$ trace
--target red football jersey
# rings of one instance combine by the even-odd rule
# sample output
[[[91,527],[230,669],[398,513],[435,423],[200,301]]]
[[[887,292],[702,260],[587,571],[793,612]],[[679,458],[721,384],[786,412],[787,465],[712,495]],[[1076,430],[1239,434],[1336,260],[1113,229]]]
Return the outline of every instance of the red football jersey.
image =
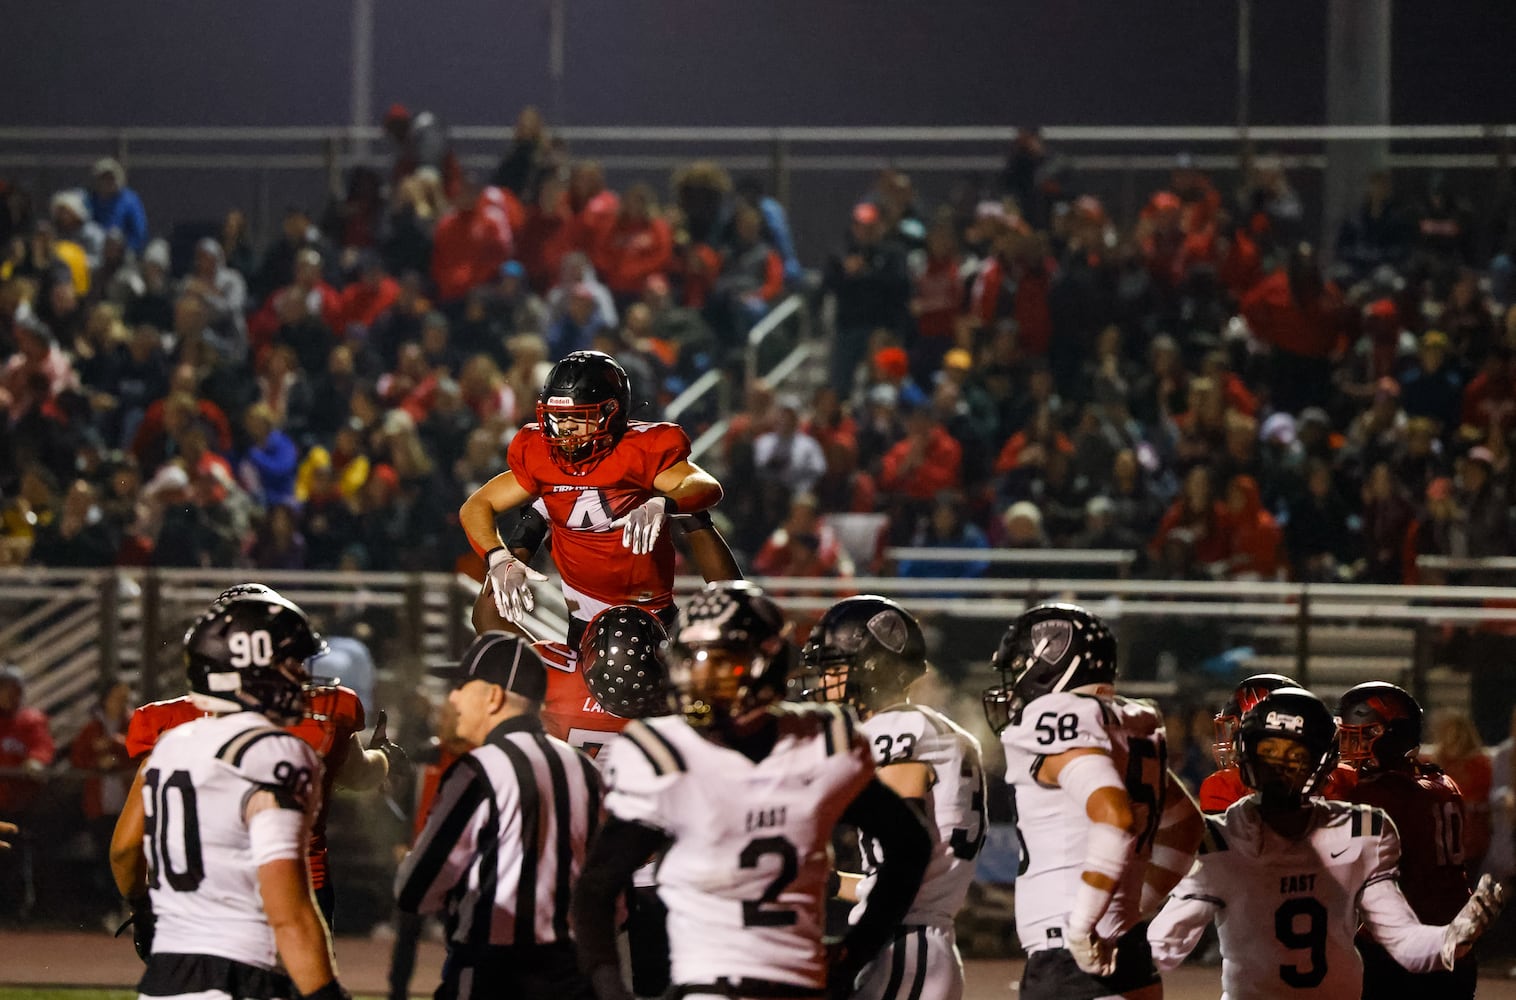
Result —
[[[1235,765],[1217,771],[1205,778],[1200,787],[1198,797],[1202,811],[1208,813],[1224,812],[1229,806],[1250,794],[1251,790],[1241,781],[1239,769]],[[1356,771],[1340,764],[1326,778],[1320,797],[1329,799],[1351,801],[1349,794],[1356,780]]]
[[[1401,840],[1400,885],[1413,910],[1425,924],[1443,924],[1453,920],[1469,897],[1463,851],[1464,809],[1461,793],[1451,778],[1435,766],[1418,764],[1413,771],[1368,772],[1360,775],[1354,788],[1348,794],[1349,801],[1382,808],[1395,824]]]
[[[573,611],[573,591],[609,605],[630,603],[657,609],[671,605],[676,552],[667,532],[660,535],[651,554],[636,557],[622,543],[622,528],[612,523],[657,494],[652,485],[658,475],[689,457],[690,443],[684,431],[675,424],[633,422],[616,446],[585,476],[573,476],[561,471],[552,460],[549,443],[536,423],[523,426],[512,439],[507,456],[508,467],[522,488],[544,502],[552,529],[552,557],[559,570]]]
[[[562,643],[536,642],[533,647],[548,668],[547,690],[541,713],[544,728],[549,735],[565,741],[594,758],[605,744],[625,727],[627,720],[610,713],[600,706],[588,689],[579,670],[575,651]]]
[[[321,806],[312,828],[308,858],[314,888],[323,888],[327,882],[327,855],[326,822],[335,776],[342,766],[351,747],[351,736],[366,728],[365,712],[357,694],[344,686],[314,688],[310,693],[309,716],[287,728],[318,752],[324,762]],[[134,711],[129,721],[126,742],[128,754],[138,762],[151,751],[163,733],[180,725],[209,714],[194,705],[187,695],[176,699],[145,704]]]

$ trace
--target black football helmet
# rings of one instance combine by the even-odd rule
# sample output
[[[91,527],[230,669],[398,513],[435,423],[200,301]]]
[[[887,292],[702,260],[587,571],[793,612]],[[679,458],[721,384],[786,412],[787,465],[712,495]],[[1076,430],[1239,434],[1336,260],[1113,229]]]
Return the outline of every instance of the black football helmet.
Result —
[[[326,650],[326,644],[312,629],[304,612],[290,601],[270,592],[244,594],[214,605],[189,628],[184,640],[186,670],[192,702],[204,711],[220,713],[243,711],[260,712],[278,725],[288,725],[300,720],[307,710],[306,684],[311,680],[305,663]]]
[[[581,644],[579,666],[588,690],[606,711],[621,718],[640,718],[668,714],[671,708],[671,692],[663,659],[663,646],[667,640],[665,629],[657,617],[644,609],[630,605],[618,605],[604,610],[588,624]]]
[[[1235,756],[1243,784],[1260,793],[1265,809],[1296,809],[1320,789],[1337,762],[1336,722],[1330,710],[1316,695],[1299,688],[1282,688],[1270,693],[1243,715],[1235,736]]]
[[[864,717],[903,700],[908,686],[926,673],[926,651],[923,633],[915,618],[894,601],[874,594],[847,598],[831,606],[814,627],[801,654],[804,670],[801,686],[802,698],[821,701],[846,702]]]
[[[1218,768],[1226,768],[1234,763],[1234,745],[1236,728],[1242,716],[1271,692],[1283,688],[1299,688],[1299,683],[1282,674],[1262,673],[1247,677],[1237,685],[1231,698],[1214,717],[1213,755]]]
[[[1012,722],[1024,706],[1044,694],[1114,683],[1117,670],[1117,646],[1115,637],[1101,619],[1080,606],[1053,602],[1028,609],[1008,627],[992,660],[1001,677],[1001,683],[984,691],[983,704],[989,724],[997,734]]]
[[[676,704],[688,723],[701,729],[723,724],[783,697],[793,652],[787,640],[788,626],[780,609],[760,588],[746,581],[722,581],[709,583],[681,608],[670,637],[666,658]]]
[[[609,355],[595,351],[579,351],[567,355],[552,368],[540,393],[536,408],[536,418],[543,434],[552,446],[549,450],[552,460],[561,471],[578,476],[586,475],[608,454],[627,430],[631,406],[629,379],[624,369]]]
[[[1341,761],[1362,769],[1391,769],[1408,766],[1413,763],[1422,741],[1423,709],[1408,692],[1393,684],[1376,681],[1357,685],[1343,694],[1338,705],[1338,746]]]

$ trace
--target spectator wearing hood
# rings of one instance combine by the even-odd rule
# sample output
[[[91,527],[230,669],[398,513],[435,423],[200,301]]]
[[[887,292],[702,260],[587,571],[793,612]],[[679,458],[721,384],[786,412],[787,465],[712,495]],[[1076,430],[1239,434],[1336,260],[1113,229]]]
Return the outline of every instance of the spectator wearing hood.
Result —
[[[198,295],[209,311],[208,324],[220,337],[245,343],[247,335],[244,313],[247,307],[247,294],[246,283],[240,274],[225,265],[224,252],[219,241],[207,236],[196,244],[193,264],[190,271],[179,283],[179,294],[190,292]]]
[[[244,416],[244,429],[249,441],[239,466],[239,477],[244,488],[264,507],[293,503],[299,454],[295,444],[279,427],[272,411],[266,404],[258,403],[250,407]]]
[[[1225,528],[1229,541],[1228,577],[1237,580],[1274,580],[1280,577],[1283,534],[1273,516],[1263,508],[1258,484],[1251,475],[1235,475],[1228,484],[1225,505]]]
[[[606,285],[623,306],[640,297],[650,276],[666,274],[673,262],[673,236],[668,223],[662,218],[651,185],[637,183],[628,188],[619,205],[619,211],[612,225],[602,233],[598,233],[589,253],[597,272],[604,276]]]
[[[586,284],[581,284],[571,290],[563,313],[554,321],[547,334],[550,356],[553,360],[560,360],[572,352],[590,349],[595,336],[611,327],[599,307],[593,290]]]
[[[564,256],[560,266],[558,282],[548,293],[549,326],[557,322],[568,310],[571,298],[578,291],[587,290],[594,300],[598,314],[606,326],[619,326],[619,313],[610,290],[600,281],[587,255],[574,251]]]
[[[117,160],[107,157],[96,161],[92,169],[93,184],[87,200],[89,217],[104,233],[116,229],[121,231],[129,248],[136,254],[142,253],[148,242],[148,222],[145,207],[138,193],[128,186],[125,170]]]
[[[466,176],[452,210],[439,220],[433,239],[431,274],[441,304],[460,303],[470,290],[490,283],[498,274],[500,266],[513,255],[513,237],[508,215],[500,205],[485,197],[485,191],[475,178]]]
[[[1286,266],[1258,283],[1242,300],[1240,309],[1255,337],[1274,348],[1271,382],[1276,408],[1288,412],[1329,399],[1332,385],[1331,357],[1344,345],[1349,326],[1341,294],[1335,285],[1322,278],[1315,252],[1307,243],[1295,248]]]

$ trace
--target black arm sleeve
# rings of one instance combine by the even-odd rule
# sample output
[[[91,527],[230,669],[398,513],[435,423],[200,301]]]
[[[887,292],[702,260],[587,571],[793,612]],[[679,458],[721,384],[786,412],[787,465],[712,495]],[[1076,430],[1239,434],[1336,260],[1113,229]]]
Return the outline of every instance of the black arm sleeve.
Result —
[[[526,505],[519,509],[516,522],[505,541],[506,549],[522,561],[530,563],[546,539],[549,531],[548,521],[532,505]]]
[[[642,824],[611,818],[597,835],[573,893],[572,904],[572,920],[580,967],[588,975],[600,966],[620,964],[616,943],[615,901],[628,885],[634,872],[665,846],[667,834]]]
[[[932,841],[918,811],[914,809],[875,777],[847,807],[841,820],[857,827],[878,842],[884,855],[863,914],[844,939],[843,946],[847,961],[853,968],[860,968],[879,951],[903,921],[918,890],[930,858]]]

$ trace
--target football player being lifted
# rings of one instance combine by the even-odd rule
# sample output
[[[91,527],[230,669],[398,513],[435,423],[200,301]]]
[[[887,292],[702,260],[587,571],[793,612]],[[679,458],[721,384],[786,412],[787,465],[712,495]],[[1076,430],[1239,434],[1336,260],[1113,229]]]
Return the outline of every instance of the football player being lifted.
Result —
[[[146,884],[158,925],[138,992],[149,997],[293,997],[344,1000],[347,995],[335,978],[329,934],[310,891],[305,842],[320,805],[322,762],[313,749],[286,728],[306,715],[307,662],[324,646],[298,607],[270,593],[220,601],[191,627],[183,642],[192,696],[211,715],[191,720],[162,735],[144,765],[139,790],[146,831]]]
[[[1338,707],[1338,744],[1342,763],[1357,768],[1358,780],[1342,799],[1382,809],[1394,824],[1400,840],[1400,883],[1411,908],[1423,923],[1442,924],[1452,920],[1470,897],[1463,851],[1464,807],[1459,787],[1436,765],[1418,761],[1422,732],[1422,708],[1408,692],[1387,682],[1370,682],[1355,686],[1342,695]],[[1360,934],[1357,947],[1364,961],[1363,996],[1370,997],[1426,995],[1452,999],[1473,997],[1477,981],[1477,960],[1471,955],[1459,960],[1453,969],[1414,975],[1403,968],[1375,941]]]
[[[508,469],[479,488],[460,508],[460,522],[472,546],[486,559],[486,589],[500,615],[516,623],[536,605],[531,585],[545,580],[519,556],[536,549],[533,540],[502,541],[495,524],[498,515],[542,501],[571,619],[569,645],[576,648],[583,629],[596,614],[611,606],[631,603],[671,620],[675,553],[664,524],[673,515],[694,515],[689,527],[702,528],[700,517],[719,501],[723,491],[715,479],[690,461],[690,440],[676,424],[630,421],[631,394],[627,374],[611,357],[596,351],[571,353],[553,367],[538,399],[535,423],[522,427],[511,441],[507,457]]]
[[[984,693],[986,715],[1003,743],[1022,854],[1015,903],[1018,936],[1028,956],[1020,991],[1027,1000],[1091,1000],[1098,997],[1160,998],[1163,988],[1148,948],[1144,923],[1190,866],[1203,829],[1199,810],[1169,770],[1163,718],[1153,706],[1116,696],[1117,643],[1107,626],[1087,610],[1070,604],[1046,604],[1029,609],[1009,627],[993,659],[1002,682]]]
[[[1364,970],[1353,940],[1360,925],[1401,965],[1414,972],[1451,969],[1499,912],[1504,892],[1488,878],[1447,925],[1422,924],[1402,893],[1397,879],[1401,850],[1395,826],[1379,808],[1318,798],[1315,794],[1338,759],[1334,716],[1315,695],[1300,689],[1277,689],[1243,715],[1235,740],[1236,761],[1251,794],[1219,816],[1206,817],[1206,840],[1197,862],[1147,929],[1159,968],[1175,968],[1193,948],[1209,922],[1216,922],[1222,954],[1223,997],[1229,1000],[1261,998],[1359,997]]]
[[[814,998],[829,986],[845,996],[859,971],[898,929],[917,891],[931,851],[929,835],[916,813],[876,778],[873,759],[849,712],[840,706],[783,703],[791,654],[783,614],[758,588],[739,582],[710,584],[688,601],[672,629],[668,668],[678,713],[631,722],[607,749],[607,821],[587,860],[574,899],[574,927],[581,958],[601,1000],[627,997],[615,944],[616,899],[634,871],[661,849],[657,891],[667,907],[674,996]],[[831,836],[841,821],[857,826],[882,846],[884,856],[865,910],[841,943],[829,951],[822,939]]]
[[[921,1000],[958,1000],[964,989],[963,968],[954,937],[954,921],[973,881],[975,860],[985,837],[985,782],[978,740],[936,710],[910,702],[909,687],[927,672],[925,640],[918,622],[894,600],[869,595],[848,598],[832,606],[816,624],[802,653],[805,668],[804,697],[849,705],[861,720],[860,730],[873,753],[879,779],[921,814],[935,841],[928,869],[900,931],[861,973],[854,995],[862,1000],[892,1000],[909,996]],[[840,873],[840,897],[858,904],[853,913],[861,917],[882,851],[866,836],[860,842],[865,868],[864,874]]]

